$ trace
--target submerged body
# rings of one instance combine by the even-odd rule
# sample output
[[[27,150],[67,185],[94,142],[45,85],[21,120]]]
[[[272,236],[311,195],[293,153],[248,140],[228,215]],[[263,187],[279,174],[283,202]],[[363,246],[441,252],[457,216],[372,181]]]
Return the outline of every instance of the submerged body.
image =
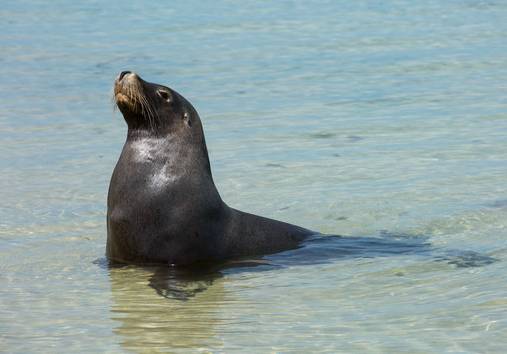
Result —
[[[116,102],[128,125],[127,139],[111,179],[108,196],[107,227],[107,243],[106,252],[109,259],[118,262],[143,264],[152,263],[187,265],[198,262],[217,261],[247,256],[272,253],[297,247],[301,241],[314,232],[294,225],[242,212],[226,205],[222,200],[213,182],[201,121],[196,111],[189,102],[176,92],[166,87],[146,82],[134,73],[122,72],[115,82],[115,96]]]

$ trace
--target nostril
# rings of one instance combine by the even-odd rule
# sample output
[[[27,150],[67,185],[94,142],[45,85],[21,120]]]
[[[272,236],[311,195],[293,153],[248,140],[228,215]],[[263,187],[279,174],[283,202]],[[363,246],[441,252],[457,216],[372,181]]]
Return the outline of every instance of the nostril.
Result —
[[[132,73],[129,71],[122,71],[120,74],[118,79],[120,80],[118,81],[121,81],[125,75]]]

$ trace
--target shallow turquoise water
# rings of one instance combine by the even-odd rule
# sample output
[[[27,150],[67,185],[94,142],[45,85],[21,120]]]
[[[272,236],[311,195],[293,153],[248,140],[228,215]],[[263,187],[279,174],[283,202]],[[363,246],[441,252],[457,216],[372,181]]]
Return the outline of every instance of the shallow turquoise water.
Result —
[[[125,2],[3,1],[0,13],[0,154],[0,194],[0,348],[8,352],[278,352],[381,353],[506,352],[507,346],[506,222],[507,218],[507,4],[501,1],[353,2],[173,2],[167,3]],[[236,208],[302,225],[323,233],[346,235],[349,239],[310,244],[300,250],[267,257],[259,264],[189,275],[165,269],[108,267],[104,259],[105,233],[105,203],[109,179],[125,137],[126,127],[111,103],[112,83],[119,70],[136,70],[146,79],[171,86],[192,101],[203,119],[215,181],[225,201]]]

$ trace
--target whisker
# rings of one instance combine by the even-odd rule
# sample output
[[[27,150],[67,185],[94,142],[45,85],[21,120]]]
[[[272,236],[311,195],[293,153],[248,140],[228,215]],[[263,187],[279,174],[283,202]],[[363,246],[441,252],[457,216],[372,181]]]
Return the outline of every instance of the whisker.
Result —
[[[127,103],[133,111],[141,114],[148,122],[150,128],[153,132],[161,121],[157,111],[155,109],[151,99],[143,94],[142,86],[139,82],[135,82],[124,86],[122,94],[128,97]],[[114,104],[115,102],[114,109],[116,109],[118,104],[115,93],[112,99]]]
[[[156,127],[156,124],[154,110],[148,99],[145,97],[143,97],[147,108],[148,108],[150,118],[150,122],[152,122],[152,127],[153,131]]]

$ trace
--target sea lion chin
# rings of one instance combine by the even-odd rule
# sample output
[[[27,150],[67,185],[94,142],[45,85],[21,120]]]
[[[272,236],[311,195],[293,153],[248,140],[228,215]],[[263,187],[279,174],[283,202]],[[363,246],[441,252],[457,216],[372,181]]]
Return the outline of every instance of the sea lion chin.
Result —
[[[139,75],[125,70],[115,79],[114,90],[115,100],[128,125],[127,138],[119,159],[113,172],[109,188],[107,206],[107,237],[106,254],[111,261],[124,263],[188,265],[199,262],[214,262],[247,256],[267,254],[298,247],[301,241],[315,232],[290,224],[243,212],[229,207],[221,198],[213,181],[201,120],[196,110],[183,96],[168,87],[144,81]]]

